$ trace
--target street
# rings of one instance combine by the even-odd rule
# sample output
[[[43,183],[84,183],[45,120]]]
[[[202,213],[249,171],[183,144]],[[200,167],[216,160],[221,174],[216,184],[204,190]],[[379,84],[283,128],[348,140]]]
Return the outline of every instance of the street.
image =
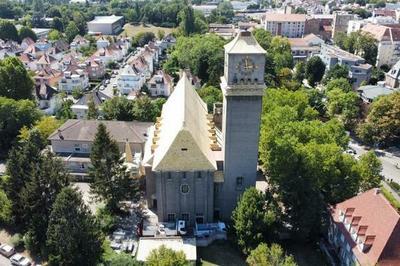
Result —
[[[9,266],[11,265],[10,260],[2,255],[0,255],[0,265],[3,266]]]
[[[392,180],[400,184],[400,170],[396,166],[397,164],[400,165],[400,159],[399,152],[392,149],[388,151],[382,150],[375,150],[375,153],[378,157],[382,163],[382,174],[386,180]],[[368,151],[367,149],[355,140],[356,139],[351,138],[349,143],[349,147],[358,153],[354,156],[357,158]]]

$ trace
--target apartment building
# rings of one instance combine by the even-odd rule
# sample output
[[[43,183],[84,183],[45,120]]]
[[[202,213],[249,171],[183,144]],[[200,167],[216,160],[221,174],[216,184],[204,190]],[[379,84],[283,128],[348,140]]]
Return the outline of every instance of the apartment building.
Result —
[[[266,13],[262,20],[262,24],[264,25],[264,29],[270,32],[275,36],[282,36],[290,38],[298,38],[303,36],[305,31],[306,15],[302,14],[288,14],[270,13]]]

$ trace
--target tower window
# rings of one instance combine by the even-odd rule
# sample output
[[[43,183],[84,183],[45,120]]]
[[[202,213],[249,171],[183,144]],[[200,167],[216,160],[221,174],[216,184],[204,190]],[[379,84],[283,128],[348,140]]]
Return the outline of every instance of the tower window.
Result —
[[[175,214],[176,213],[169,213],[167,216],[168,223],[169,222],[175,222],[176,221]]]
[[[170,180],[172,179],[172,176],[170,172],[168,172],[167,175],[167,179]]]
[[[189,149],[185,148],[181,148],[181,151],[187,151]]]
[[[237,177],[236,180],[236,185],[237,189],[241,189],[243,185],[243,177]]]
[[[190,189],[188,184],[182,184],[180,188],[180,190],[182,194],[186,194],[189,193]]]
[[[197,178],[201,179],[202,178],[200,170],[198,173],[197,171]]]

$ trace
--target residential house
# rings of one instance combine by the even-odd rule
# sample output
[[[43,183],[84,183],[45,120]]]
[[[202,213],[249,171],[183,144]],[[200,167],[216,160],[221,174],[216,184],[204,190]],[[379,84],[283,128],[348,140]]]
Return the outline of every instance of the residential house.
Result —
[[[384,25],[376,25],[369,23],[360,30],[366,33],[370,34],[376,39],[378,47],[376,66],[379,67],[383,65],[388,65],[390,68],[400,60],[400,24]]]
[[[106,68],[103,62],[98,58],[93,58],[91,57],[85,61],[85,68],[90,80],[99,80],[103,78],[106,72]]]
[[[52,87],[57,87],[62,77],[62,75],[61,71],[53,69],[49,67],[47,67],[35,72],[34,80],[36,85],[38,85],[42,83],[43,81],[46,85],[47,84]]]
[[[88,47],[90,44],[90,43],[87,39],[80,35],[77,35],[73,40],[70,45],[71,49],[79,49],[84,47]]]
[[[134,122],[112,121],[84,120],[69,119],[64,124],[47,138],[51,143],[51,149],[64,163],[66,167],[70,172],[72,176],[79,178],[86,178],[88,170],[90,166],[90,153],[98,126],[101,123],[105,125],[112,139],[116,141],[121,153],[126,153],[126,149],[132,153],[127,155],[133,156],[141,161],[145,142],[147,138],[148,128],[154,123],[132,121]],[[140,162],[136,165],[136,169],[140,168]],[[126,147],[129,143],[129,148]]]
[[[20,61],[24,64],[25,68],[32,71],[36,71],[37,69],[37,62],[33,55],[25,53],[23,53],[18,57]]]
[[[6,58],[6,57],[15,56],[19,55],[23,50],[19,44],[17,42],[11,41],[3,42],[5,41],[0,40],[0,60]]]
[[[46,51],[52,47],[52,45],[47,39],[43,37],[43,38],[38,39],[35,43],[35,47],[36,47],[42,51],[46,52]]]
[[[34,45],[35,43],[35,41],[29,37],[24,38],[21,42],[21,45],[20,45],[23,50],[27,49],[30,45]]]
[[[318,36],[324,40],[330,40],[332,35],[332,31],[333,15],[329,14],[311,14],[306,17],[305,29],[304,34],[306,35],[310,34],[314,34]]]
[[[101,107],[101,104],[106,100],[110,99],[110,97],[99,91],[93,91],[83,95],[76,103],[71,106],[71,109],[76,116],[77,119],[86,119],[87,117],[88,108],[88,104],[91,100],[93,102],[96,108],[100,111]]]
[[[389,266],[400,265],[400,216],[396,209],[389,202],[378,188],[374,188],[347,200],[334,205],[330,209],[330,224],[328,234],[328,239],[339,257],[340,265],[372,265]]]
[[[354,20],[355,16],[354,14],[350,14],[342,12],[334,12],[333,15],[332,38],[334,38],[337,33],[340,32],[346,32],[348,27],[349,21]]]
[[[357,56],[341,49],[338,47],[326,44],[321,44],[321,51],[319,56],[326,65],[326,70],[328,70],[337,64],[348,67],[349,71],[349,78],[351,78],[353,87],[358,88],[363,81],[368,81],[370,78],[372,70],[372,66],[365,63],[365,59],[359,56]]]
[[[84,68],[83,70],[80,66],[74,65],[72,65],[68,67],[63,71],[63,75],[59,82],[59,91],[64,91],[68,93],[72,93],[74,90],[78,90],[82,91],[89,87],[89,81],[88,74]]]
[[[54,57],[53,56],[46,53],[47,54],[42,55],[39,59],[35,61],[36,65],[36,69],[39,70],[50,67],[50,68],[55,69],[59,69],[60,67],[59,61]]]
[[[44,81],[43,80],[38,83],[35,84],[35,96],[38,102],[39,106],[40,109],[45,110],[46,115],[47,114],[54,114],[55,109],[57,100],[56,99],[57,89],[51,86]]]
[[[148,62],[143,56],[139,55],[140,56],[136,56],[129,58],[131,59],[126,63],[132,66],[132,68],[134,68],[140,73],[144,76],[146,80],[150,79],[153,73],[151,70]]]
[[[393,93],[397,91],[393,89],[385,86],[384,82],[378,82],[378,84],[376,85],[368,85],[359,87],[357,90],[359,93],[360,97],[363,101],[364,103],[369,104],[379,97],[384,95],[388,95]]]
[[[234,37],[236,33],[236,30],[234,25],[232,24],[224,24],[210,23],[209,26],[209,33],[213,33],[225,39],[230,39]]]
[[[92,57],[98,58],[106,65],[111,62],[120,61],[122,60],[124,55],[123,55],[122,51],[121,51],[110,46],[111,47],[102,48],[98,49],[93,55]]]
[[[288,39],[291,46],[292,55],[295,62],[301,61],[305,61],[312,57],[312,56],[316,55],[320,53],[320,47],[324,42],[322,39],[317,36],[313,34],[309,34],[301,38],[290,38]]]
[[[400,59],[385,75],[385,84],[390,87],[393,88],[399,88],[400,86]]]
[[[119,74],[116,79],[117,81],[117,86],[116,86],[119,90],[121,94],[126,95],[130,94],[133,91],[140,91],[146,79],[146,77],[134,66],[136,65],[130,66],[132,65],[127,64],[121,71]]]
[[[290,38],[298,38],[304,36],[305,29],[306,15],[302,14],[292,14],[270,13],[266,13],[262,20],[262,24],[264,25],[264,29],[270,32],[274,36],[282,36]]]
[[[158,70],[148,82],[147,81],[147,86],[151,96],[163,96],[167,97],[172,93],[173,89],[173,78],[166,73],[162,70]]]
[[[34,44],[32,44],[28,46],[23,52],[23,54],[28,54],[32,56],[34,58],[38,58],[44,54],[45,52],[39,48],[35,46],[37,45]]]
[[[96,43],[97,49],[104,48],[108,48],[106,47],[110,46],[110,42],[109,39],[104,36],[102,36],[98,39],[97,39]]]

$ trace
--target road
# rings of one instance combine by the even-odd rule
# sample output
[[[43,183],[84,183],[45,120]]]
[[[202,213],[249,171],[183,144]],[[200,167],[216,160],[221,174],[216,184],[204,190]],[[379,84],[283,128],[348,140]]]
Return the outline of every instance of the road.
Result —
[[[4,257],[5,256],[0,255],[0,265],[3,266],[11,266],[11,264],[8,258]]]
[[[400,155],[399,157],[400,152],[392,149],[393,150],[375,150],[375,154],[376,154],[382,163],[382,174],[387,181],[392,180],[400,184],[400,169],[397,168],[396,165],[400,165]],[[349,147],[356,151],[356,158],[368,151],[365,147],[356,141],[355,139],[351,138],[349,145]]]

